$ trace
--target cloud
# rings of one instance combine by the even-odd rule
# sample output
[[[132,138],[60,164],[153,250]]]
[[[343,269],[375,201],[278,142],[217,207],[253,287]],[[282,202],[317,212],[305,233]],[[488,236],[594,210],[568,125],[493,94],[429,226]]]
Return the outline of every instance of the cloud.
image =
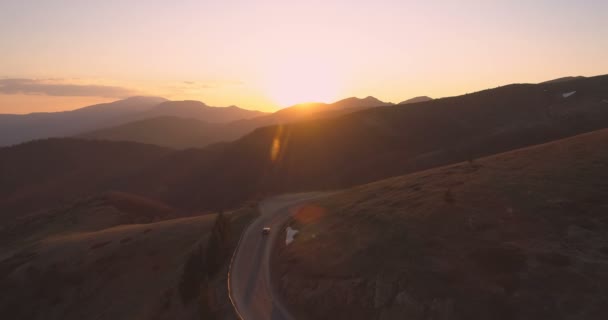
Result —
[[[236,86],[240,86],[244,85],[244,81],[234,80],[221,80],[217,81],[182,81],[182,84],[174,87],[184,89],[214,89],[219,88]]]
[[[124,98],[138,94],[135,91],[122,87],[117,86],[93,85],[66,83],[59,82],[59,79],[26,79],[12,78],[10,79],[0,79],[0,93],[5,94],[45,95],[52,96],[87,96],[113,98]]]

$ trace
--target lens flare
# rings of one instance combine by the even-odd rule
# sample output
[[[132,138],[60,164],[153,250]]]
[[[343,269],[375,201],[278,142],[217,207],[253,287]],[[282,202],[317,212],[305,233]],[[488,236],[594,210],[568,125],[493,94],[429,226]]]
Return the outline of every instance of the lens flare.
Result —
[[[276,132],[271,144],[270,151],[270,159],[273,163],[278,161],[277,160],[279,159],[282,148],[285,143],[284,130],[284,129],[283,125],[279,125]]]
[[[301,224],[305,225],[314,223],[321,219],[326,213],[326,209],[316,205],[310,204],[306,204],[292,209],[292,215],[294,218],[294,220]]]
[[[281,143],[279,137],[275,137],[273,140],[271,148],[270,157],[272,162],[276,162],[277,158],[278,160],[279,151],[280,153]]]

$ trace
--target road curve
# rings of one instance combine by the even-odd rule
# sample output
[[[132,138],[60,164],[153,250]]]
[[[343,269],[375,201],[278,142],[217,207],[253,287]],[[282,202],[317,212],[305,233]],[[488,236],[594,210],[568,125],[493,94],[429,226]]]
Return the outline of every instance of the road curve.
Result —
[[[259,205],[260,215],[244,232],[237,248],[230,268],[229,281],[229,294],[238,314],[245,320],[293,320],[293,318],[273,292],[270,282],[269,261],[272,245],[277,239],[280,229],[290,216],[290,208],[300,205],[317,198],[327,195],[327,193],[314,192],[316,193],[305,193],[293,194],[275,197],[262,201]],[[264,226],[270,226],[272,232],[264,237],[261,232]]]

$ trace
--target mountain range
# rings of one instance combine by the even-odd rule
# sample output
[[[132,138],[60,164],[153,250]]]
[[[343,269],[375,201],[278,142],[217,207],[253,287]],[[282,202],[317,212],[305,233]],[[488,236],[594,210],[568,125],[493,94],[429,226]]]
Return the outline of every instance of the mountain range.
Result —
[[[332,116],[356,111],[364,108],[393,105],[372,97],[362,98],[348,98],[332,103],[309,103],[296,105],[271,113],[243,109],[235,106],[223,107],[213,107],[199,101],[171,101],[158,97],[132,97],[120,101],[95,105],[70,111],[43,113],[35,113],[23,115],[0,114],[0,146],[12,145],[36,139],[75,136],[82,138],[104,140],[130,141],[154,144],[175,148],[203,147],[212,143],[235,140],[257,128],[268,125]]]
[[[133,97],[114,102],[95,105],[70,111],[43,113],[36,113],[21,115],[0,114],[0,145],[12,145],[31,140],[44,138],[72,136],[108,127],[120,125],[135,121],[162,116],[170,116],[205,120],[212,123],[227,122],[255,117],[265,114],[261,112],[242,109],[234,106],[228,107],[212,107],[197,101],[169,101],[163,98],[155,97]]]
[[[231,141],[235,140],[249,133],[258,128],[271,125],[336,116],[369,108],[394,105],[379,100],[373,97],[369,97],[361,99],[352,97],[329,104],[325,103],[312,103],[300,104],[285,108],[271,114],[265,114],[251,118],[244,118],[235,121],[218,123],[209,123],[206,118],[191,116],[195,113],[188,114],[184,113],[175,117],[149,117],[145,119],[81,134],[77,137],[90,139],[130,141],[155,144],[175,148],[203,147],[213,143]],[[163,108],[155,108],[154,112],[159,115],[158,109]]]
[[[334,116],[261,127],[233,142],[215,144],[205,148],[180,151],[114,142],[90,142],[74,139],[53,139],[0,149],[0,172],[6,177],[0,186],[4,195],[0,201],[0,211],[16,213],[63,203],[76,196],[110,189],[133,193],[159,200],[183,209],[209,209],[231,206],[268,193],[318,189],[340,188],[545,142],[606,127],[608,120],[608,105],[604,102],[608,97],[608,75],[555,83],[510,85],[466,95],[412,104],[373,108]],[[114,172],[103,168],[114,155],[125,158],[111,161]],[[574,95],[564,98],[562,93],[574,91]],[[147,159],[138,163],[136,159]]]

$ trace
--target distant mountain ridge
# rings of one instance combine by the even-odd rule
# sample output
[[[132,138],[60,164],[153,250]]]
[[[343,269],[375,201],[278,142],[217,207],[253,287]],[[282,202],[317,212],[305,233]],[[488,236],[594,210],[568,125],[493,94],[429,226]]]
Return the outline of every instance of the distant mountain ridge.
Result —
[[[0,115],[0,146],[11,145],[37,139],[72,136],[90,139],[140,142],[175,148],[203,147],[212,143],[235,140],[256,129],[265,126],[305,120],[337,116],[369,108],[395,105],[370,96],[363,98],[350,97],[331,103],[302,103],[285,108],[271,114],[258,111],[243,109],[236,106],[214,107],[195,100],[172,101],[159,97],[137,96],[118,101],[90,106],[70,111],[47,113],[36,113],[24,115]]]
[[[129,141],[154,144],[180,149],[205,146],[214,143],[231,141],[239,138],[257,129],[265,126],[288,123],[306,120],[333,117],[369,108],[394,105],[371,97],[362,98],[351,97],[331,103],[304,103],[285,108],[271,114],[264,114],[260,116],[226,123],[211,123],[198,116],[199,111],[208,108],[213,112],[213,107],[208,107],[201,102],[195,101],[164,102],[145,113],[149,118],[138,120],[117,126],[104,128],[78,135],[82,138],[104,140]],[[243,109],[227,107],[235,114],[243,117],[248,114],[241,114]],[[171,113],[165,111],[171,108],[175,108],[180,111],[171,114],[176,116],[164,116]],[[225,116],[229,111],[224,111]]]
[[[272,116],[283,121],[292,121],[296,118],[307,117],[308,116],[322,112],[338,112],[342,111],[346,112],[350,112],[366,108],[386,106],[394,105],[392,104],[394,103],[384,102],[372,96],[364,98],[350,97],[331,103],[313,102],[297,104],[280,110],[271,115]]]
[[[267,114],[261,111],[247,110],[235,106],[223,107],[217,107],[209,106],[203,102],[191,100],[186,100],[182,101],[166,101],[159,104],[153,108],[135,116],[140,119],[151,118],[161,116],[170,116],[196,119],[208,122],[220,123],[252,118]]]
[[[171,101],[158,97],[146,97],[140,96],[117,101],[90,106],[70,111],[46,113],[34,113],[22,115],[0,114],[0,146],[12,145],[36,139],[71,136],[104,128],[120,125],[134,121],[161,116],[173,116],[191,118],[212,122],[228,122],[243,119],[247,119],[267,114],[262,112],[243,109],[234,106],[228,107],[212,107],[197,101]]]
[[[416,103],[429,101],[433,100],[433,99],[427,96],[419,96],[400,102],[399,105]]]

